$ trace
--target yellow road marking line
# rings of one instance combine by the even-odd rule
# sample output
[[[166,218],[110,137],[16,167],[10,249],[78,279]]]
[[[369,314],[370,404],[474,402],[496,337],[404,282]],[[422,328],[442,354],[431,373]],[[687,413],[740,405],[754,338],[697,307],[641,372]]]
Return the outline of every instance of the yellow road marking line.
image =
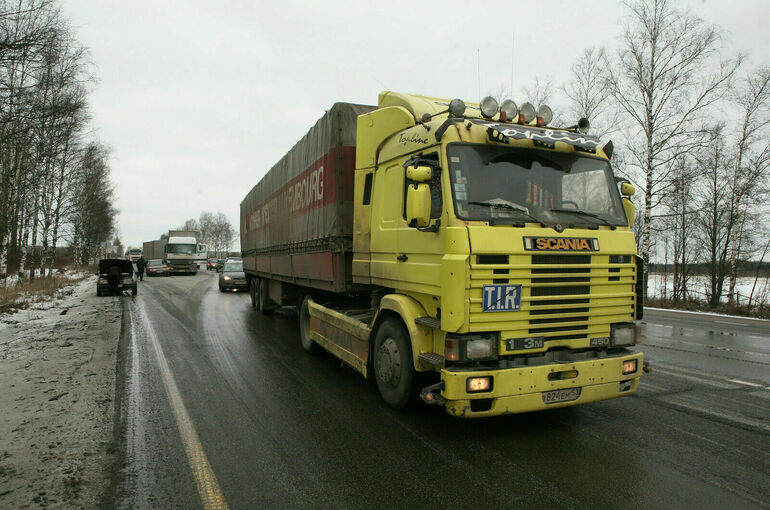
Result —
[[[154,347],[160,372],[164,386],[178,429],[203,507],[207,510],[228,510],[228,506],[209,462],[184,404],[153,327],[146,317],[144,310],[143,303],[140,303],[140,312],[143,317],[142,323]]]

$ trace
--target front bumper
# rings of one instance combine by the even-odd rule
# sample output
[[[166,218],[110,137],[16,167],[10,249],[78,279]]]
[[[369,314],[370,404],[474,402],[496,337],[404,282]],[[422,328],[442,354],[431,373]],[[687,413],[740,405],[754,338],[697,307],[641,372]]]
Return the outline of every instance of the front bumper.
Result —
[[[643,353],[628,352],[628,354],[585,361],[516,368],[465,371],[445,368],[441,370],[442,387],[441,396],[446,399],[445,406],[448,413],[458,417],[480,417],[520,413],[568,406],[609,399],[632,394],[636,391],[643,369]],[[574,400],[545,404],[544,392],[580,387],[578,398]],[[467,393],[466,382],[468,378],[490,376],[494,378],[492,391],[483,393]],[[622,362],[637,359],[636,371],[626,375],[622,374]]]
[[[193,265],[191,266],[170,266],[169,268],[169,272],[172,273],[197,273],[197,266]]]
[[[246,280],[231,280],[229,281],[222,281],[221,286],[224,289],[237,289],[244,290],[248,289],[248,284]]]
[[[137,288],[137,283],[120,283],[116,285],[119,291],[127,290],[132,290]],[[102,283],[97,283],[97,291],[101,293],[110,293],[112,289],[110,285]]]

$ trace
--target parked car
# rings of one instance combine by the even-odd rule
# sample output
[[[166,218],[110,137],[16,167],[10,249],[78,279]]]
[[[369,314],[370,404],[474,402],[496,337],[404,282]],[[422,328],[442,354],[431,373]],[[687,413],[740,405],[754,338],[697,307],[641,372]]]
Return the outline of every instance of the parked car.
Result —
[[[97,284],[97,295],[113,294],[113,288],[109,281],[112,276],[116,280],[114,291],[119,295],[125,290],[130,290],[134,296],[137,294],[137,283],[134,274],[133,263],[127,259],[101,259],[99,262],[99,268]]]
[[[227,290],[247,290],[248,286],[243,269],[243,264],[241,260],[227,260],[224,264],[219,274],[219,291],[224,292]]]
[[[146,269],[148,276],[170,276],[170,268],[163,260],[159,259],[153,259],[148,261]]]
[[[217,259],[217,263],[216,268],[217,271],[220,271],[224,265],[226,261],[226,259]]]
[[[217,262],[218,262],[216,258],[209,258],[206,265],[206,269],[209,270],[217,270]]]

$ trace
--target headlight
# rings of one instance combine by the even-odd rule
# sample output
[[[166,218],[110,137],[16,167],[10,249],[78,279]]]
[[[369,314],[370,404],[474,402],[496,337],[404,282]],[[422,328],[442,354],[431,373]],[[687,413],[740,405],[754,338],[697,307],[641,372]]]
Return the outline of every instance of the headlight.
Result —
[[[613,346],[630,346],[636,344],[636,329],[634,323],[623,323],[621,324],[613,324],[611,327],[611,340]]]
[[[496,335],[488,334],[481,335],[477,334],[461,335],[447,334],[445,342],[445,359],[449,361],[479,361],[496,359],[498,354],[497,348],[498,348]]]
[[[224,276],[223,279],[226,280],[230,280],[233,279],[229,276]]]
[[[501,115],[501,120],[514,121],[514,123],[517,119],[518,112],[518,108],[516,104],[513,100],[507,99],[502,102],[500,107]],[[502,118],[504,113],[505,119]]]

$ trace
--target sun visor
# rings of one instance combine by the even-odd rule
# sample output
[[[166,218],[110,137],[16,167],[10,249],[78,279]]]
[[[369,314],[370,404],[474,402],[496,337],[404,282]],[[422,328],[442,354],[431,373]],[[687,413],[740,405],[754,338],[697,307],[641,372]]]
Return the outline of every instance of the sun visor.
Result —
[[[596,149],[600,146],[600,142],[599,137],[566,131],[499,123],[475,119],[468,119],[472,123],[486,127],[490,130],[490,135],[498,140],[502,137],[516,139],[530,139],[539,144],[547,146],[552,148],[557,141],[565,143],[587,152],[596,153]]]

